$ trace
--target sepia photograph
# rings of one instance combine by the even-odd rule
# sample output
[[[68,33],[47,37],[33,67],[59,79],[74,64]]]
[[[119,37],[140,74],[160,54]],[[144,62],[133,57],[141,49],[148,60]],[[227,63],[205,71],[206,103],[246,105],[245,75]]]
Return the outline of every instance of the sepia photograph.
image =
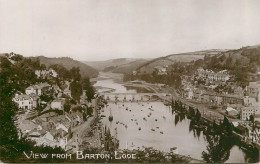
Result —
[[[54,0],[0,0],[0,163],[260,163],[260,0],[254,0]]]

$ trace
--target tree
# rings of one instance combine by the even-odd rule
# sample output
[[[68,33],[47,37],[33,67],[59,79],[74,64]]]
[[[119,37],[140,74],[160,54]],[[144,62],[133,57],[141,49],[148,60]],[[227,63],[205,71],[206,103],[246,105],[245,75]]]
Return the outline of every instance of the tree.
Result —
[[[71,109],[71,105],[69,100],[70,99],[66,98],[64,106],[64,111],[68,113],[69,113],[70,109]]]
[[[81,96],[83,92],[81,84],[79,81],[74,80],[70,85],[72,98],[78,102],[80,101],[80,96]]]
[[[87,110],[87,115],[92,116],[93,112],[93,107],[88,107]]]
[[[206,136],[208,144],[208,145],[206,150],[208,151],[203,151],[202,154],[202,158],[208,163],[223,163],[229,159],[231,146],[223,142],[225,140],[222,140],[221,136],[217,135],[211,136],[212,135],[208,135]]]
[[[72,67],[70,71],[71,76],[74,80],[75,81],[80,81],[81,78],[80,71],[79,67]]]
[[[84,89],[87,97],[87,99],[89,102],[94,98],[95,92],[95,91],[93,87],[90,82],[88,77],[85,77],[85,79],[84,77],[82,81],[83,91]]]

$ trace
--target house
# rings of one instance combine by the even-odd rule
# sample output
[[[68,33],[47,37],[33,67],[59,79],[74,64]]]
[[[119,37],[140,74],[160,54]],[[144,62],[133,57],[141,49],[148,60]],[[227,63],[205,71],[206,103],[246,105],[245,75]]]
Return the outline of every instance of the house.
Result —
[[[64,105],[65,101],[62,99],[56,99],[52,101],[51,104],[51,109],[56,109],[63,110]]]
[[[243,87],[238,86],[240,87],[235,87],[233,90],[235,95],[237,95],[241,97],[245,96],[244,95],[244,92],[242,88]]]
[[[242,105],[243,103],[243,97],[238,96],[240,95],[228,94],[223,94],[219,96],[223,97],[222,98],[222,103],[223,105],[228,104],[238,104]]]
[[[42,79],[52,77],[56,78],[58,75],[58,73],[54,70],[52,68],[48,70],[35,70],[35,73],[38,78],[44,78]]]
[[[169,66],[165,65],[167,66],[158,66],[154,67],[154,70],[157,71],[157,75],[167,75],[167,67]]]
[[[251,127],[252,126],[247,126],[248,132],[248,138],[250,142],[255,142],[260,143],[260,127],[259,126],[255,126],[255,128]]]
[[[38,128],[38,125],[33,122],[29,120],[23,120],[18,126],[22,133],[24,134],[28,133],[34,129]]]
[[[44,139],[51,141],[54,141],[54,137],[48,130],[44,136],[43,135]]]
[[[254,98],[250,98],[249,96],[245,96],[243,100],[244,102],[244,106],[255,106],[256,104],[256,99]]]
[[[259,81],[257,82],[249,82],[249,84],[246,88],[247,93],[249,97],[256,98],[257,102],[259,102],[260,100],[260,83]]]
[[[34,130],[30,131],[29,136],[31,138],[39,138],[41,135],[40,131],[39,133],[35,128]]]
[[[233,116],[237,116],[239,114],[237,110],[231,107],[227,107],[226,111],[228,115]]]
[[[193,99],[193,90],[191,89],[190,88],[187,92],[187,99],[191,99],[189,100]]]
[[[198,70],[197,68],[197,71],[195,75],[196,75],[196,78],[195,79],[207,80],[213,82],[225,82],[229,80],[230,78],[230,76],[227,70],[223,70],[216,73],[214,71],[210,70],[204,70],[203,68],[199,68]]]
[[[52,90],[53,88],[54,93],[60,93],[61,91],[61,90],[58,85],[52,85]]]
[[[64,94],[70,97],[72,97],[71,94],[70,87],[70,83],[67,81],[65,81],[65,82],[67,86],[64,90],[63,93]]]
[[[34,85],[27,87],[29,88],[26,88],[25,92],[27,95],[34,94],[38,95],[38,96],[42,95],[44,91],[48,90],[50,86],[48,83],[41,83],[39,84]]]
[[[253,116],[257,114],[260,114],[260,109],[258,107],[250,106],[248,107],[242,107],[241,110],[241,114],[240,118],[243,120],[249,120],[251,115],[253,115]]]
[[[68,133],[68,128],[63,125],[64,124],[58,123],[56,126],[56,130],[62,129],[63,130],[67,133]]]
[[[21,109],[27,110],[31,110],[35,108],[33,101],[34,101],[33,98],[28,95],[24,94],[16,94],[14,98],[12,99],[17,105],[18,103],[18,107]]]

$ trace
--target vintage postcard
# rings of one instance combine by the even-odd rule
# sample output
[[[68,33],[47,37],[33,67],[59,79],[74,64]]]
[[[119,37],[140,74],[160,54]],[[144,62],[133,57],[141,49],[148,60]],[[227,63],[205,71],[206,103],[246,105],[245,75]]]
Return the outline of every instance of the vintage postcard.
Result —
[[[255,163],[259,163],[260,134],[260,0],[82,0],[0,0],[0,163],[7,163]]]

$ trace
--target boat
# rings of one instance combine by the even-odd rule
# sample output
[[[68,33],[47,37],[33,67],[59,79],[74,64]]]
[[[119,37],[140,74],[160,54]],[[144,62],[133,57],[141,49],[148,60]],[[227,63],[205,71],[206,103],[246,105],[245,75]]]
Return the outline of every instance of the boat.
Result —
[[[105,115],[101,115],[101,117],[107,117]]]
[[[139,127],[139,130],[141,130],[141,127]]]
[[[157,121],[157,119],[154,120]]]
[[[151,130],[154,131],[156,130],[152,128]]]
[[[109,118],[108,118],[110,122],[113,121],[113,117],[111,112],[111,108],[110,110],[110,114]]]
[[[161,134],[163,134],[163,131],[160,131]]]

